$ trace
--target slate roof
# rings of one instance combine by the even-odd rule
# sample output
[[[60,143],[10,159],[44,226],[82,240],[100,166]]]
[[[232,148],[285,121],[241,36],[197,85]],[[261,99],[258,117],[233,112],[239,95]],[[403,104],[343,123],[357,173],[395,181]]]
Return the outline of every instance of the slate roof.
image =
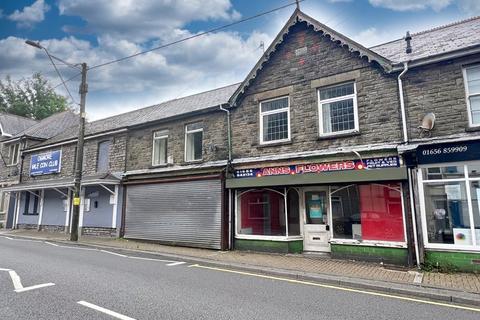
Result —
[[[400,39],[375,46],[369,49],[381,55],[395,63],[405,62],[411,60],[416,60],[426,58],[433,56],[458,50],[462,50],[476,46],[480,46],[480,16],[479,16],[420,32],[411,34],[412,39],[411,41],[412,53],[408,54],[405,51],[406,47],[406,43],[404,39]]]
[[[5,134],[9,134],[13,136],[20,132],[21,132],[32,126],[34,126],[38,121],[28,118],[16,115],[5,113],[0,113],[0,123]]]
[[[106,132],[114,130],[160,120],[176,116],[204,110],[217,106],[226,104],[234,91],[238,88],[239,84],[231,85],[196,94],[181,98],[168,101],[158,104],[124,113],[95,121],[86,123],[85,134],[86,136],[94,134]],[[36,147],[75,138],[78,136],[78,126],[73,126],[45,142],[35,145]]]
[[[57,135],[67,129],[78,124],[79,118],[78,114],[71,111],[65,111],[58,113],[54,114],[36,123],[25,130],[16,134],[12,138],[20,137],[25,136],[42,139],[48,139],[52,137]]]

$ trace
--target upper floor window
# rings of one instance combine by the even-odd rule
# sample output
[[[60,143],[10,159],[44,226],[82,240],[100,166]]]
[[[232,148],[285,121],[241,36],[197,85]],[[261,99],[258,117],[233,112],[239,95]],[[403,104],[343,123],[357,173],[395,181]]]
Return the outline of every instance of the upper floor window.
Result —
[[[168,136],[168,132],[167,130],[163,130],[161,131],[157,131],[153,133],[153,144],[152,161],[152,165],[163,165],[167,163],[167,148]]]
[[[110,140],[99,142],[98,147],[97,168],[97,172],[108,172],[109,170],[109,158],[111,142]]]
[[[260,141],[262,144],[267,143],[287,141],[290,140],[290,122],[289,97],[283,97],[266,101],[260,102]]]
[[[464,77],[466,85],[466,93],[467,103],[469,115],[470,125],[475,126],[480,126],[480,64],[475,66],[469,67],[464,69]]]
[[[318,90],[319,100],[319,125],[320,135],[331,135],[358,131],[358,116],[355,83],[352,82],[320,89]]]
[[[200,122],[194,123],[186,125],[185,130],[185,162],[201,160],[202,156],[203,124]]]
[[[9,145],[8,162],[9,165],[15,165],[18,163],[20,152],[20,145],[18,142],[17,144],[13,144]]]

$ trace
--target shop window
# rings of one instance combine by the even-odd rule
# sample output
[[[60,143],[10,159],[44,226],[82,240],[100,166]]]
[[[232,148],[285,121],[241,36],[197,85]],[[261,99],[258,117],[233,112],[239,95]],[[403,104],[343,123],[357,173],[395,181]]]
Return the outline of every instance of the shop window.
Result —
[[[250,191],[245,193],[240,196],[240,211],[240,219],[238,229],[238,234],[253,235],[276,236],[286,236],[285,219],[285,214],[284,199],[283,195],[276,191],[270,190],[260,190],[258,191]]]
[[[4,192],[0,192],[0,215],[4,215],[6,213],[8,206],[9,194]]]
[[[473,126],[480,126],[480,65],[476,65],[464,69],[464,78],[466,85],[465,87],[466,91],[466,97],[469,115],[470,125]]]
[[[25,193],[24,211],[23,214],[26,215],[38,215],[39,213],[39,203],[40,191],[28,192],[27,190]]]
[[[332,221],[333,225],[333,238],[340,239],[371,240],[382,241],[401,242],[405,241],[404,235],[403,212],[402,208],[400,186],[397,184],[386,185],[374,184],[367,184],[363,185],[353,185],[332,187],[331,196]]]
[[[266,101],[260,103],[260,143],[268,143],[286,141],[290,139],[289,99],[289,96]]]
[[[107,141],[103,141],[98,144],[97,167],[97,172],[108,172],[109,170],[109,160],[111,141],[109,140],[105,140]]]
[[[163,131],[158,131],[153,133],[153,144],[152,161],[152,165],[162,165],[167,164],[167,151],[168,135],[168,131],[166,130],[161,130]]]
[[[318,89],[319,103],[319,123],[320,135],[331,135],[339,133],[344,133],[358,131],[358,122],[356,94],[355,83],[354,82]]]
[[[300,236],[300,215],[299,206],[300,202],[298,190],[294,189],[289,189],[287,192],[287,207],[288,229],[288,236]]]
[[[434,167],[426,168],[423,172],[425,181],[426,180],[431,180],[452,179],[463,178],[464,176],[464,167],[462,166],[446,166],[442,167]]]
[[[480,176],[478,172],[480,167],[478,163],[453,167],[445,167],[448,168],[458,168],[457,171],[462,173],[453,179],[448,176],[443,176],[443,181],[430,181],[425,179],[432,168],[423,168],[420,183],[422,187],[424,204],[422,211],[426,232],[425,236],[427,244],[442,245],[448,247],[462,246],[471,247],[480,245]]]
[[[203,127],[202,123],[195,123],[186,125],[185,130],[185,162],[202,160],[202,152],[203,148],[202,144],[203,136]]]
[[[15,165],[17,164],[19,160],[20,150],[20,144],[16,143],[18,144],[13,144],[9,145],[8,161],[8,165]]]

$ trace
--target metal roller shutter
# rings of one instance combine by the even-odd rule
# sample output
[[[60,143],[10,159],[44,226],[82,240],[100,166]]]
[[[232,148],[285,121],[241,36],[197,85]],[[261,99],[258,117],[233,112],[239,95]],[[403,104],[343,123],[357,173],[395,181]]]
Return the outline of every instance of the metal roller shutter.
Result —
[[[131,185],[127,187],[125,227],[125,238],[152,240],[168,242],[188,246],[217,249],[221,249],[221,194],[221,180],[198,180],[193,181],[138,185]]]

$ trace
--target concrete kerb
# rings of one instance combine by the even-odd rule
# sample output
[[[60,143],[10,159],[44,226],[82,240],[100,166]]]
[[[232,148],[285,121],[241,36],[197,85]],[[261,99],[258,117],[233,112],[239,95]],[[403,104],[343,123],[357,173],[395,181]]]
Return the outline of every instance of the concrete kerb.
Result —
[[[349,288],[367,290],[382,293],[392,294],[409,297],[414,297],[443,302],[448,302],[465,305],[480,306],[480,294],[471,293],[462,291],[453,290],[429,287],[417,284],[404,284],[381,281],[314,273],[300,272],[289,270],[238,263],[220,261],[183,255],[136,249],[126,248],[83,242],[76,244],[66,240],[25,236],[18,236],[10,234],[2,234],[6,236],[12,237],[46,241],[66,244],[121,251],[146,254],[170,258],[196,264],[202,264],[206,266],[227,268],[233,270],[253,273],[284,278]]]

